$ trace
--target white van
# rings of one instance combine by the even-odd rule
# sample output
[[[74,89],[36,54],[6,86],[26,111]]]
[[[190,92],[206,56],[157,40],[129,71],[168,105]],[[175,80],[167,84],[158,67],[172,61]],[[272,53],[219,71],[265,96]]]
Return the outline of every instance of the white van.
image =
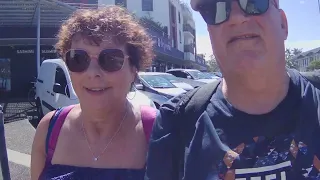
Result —
[[[70,76],[67,67],[62,59],[50,59],[43,61],[37,78],[36,87],[36,98],[37,108],[39,115],[39,119],[49,112],[55,110],[60,107],[66,106],[79,103],[77,96],[72,86]],[[128,95],[128,99],[133,103],[140,105],[149,105],[155,108],[155,105],[152,100],[151,100],[145,95],[138,91],[134,92],[130,92]]]

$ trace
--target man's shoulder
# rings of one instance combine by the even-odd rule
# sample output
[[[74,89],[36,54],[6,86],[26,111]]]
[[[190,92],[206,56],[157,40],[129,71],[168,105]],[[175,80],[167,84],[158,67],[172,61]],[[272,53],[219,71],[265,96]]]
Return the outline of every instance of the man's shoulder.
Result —
[[[222,80],[216,80],[210,83],[206,84],[205,84],[200,87],[196,88],[185,93],[179,95],[171,99],[165,103],[160,107],[160,111],[162,110],[166,112],[174,113],[175,112],[178,114],[184,113],[188,113],[197,114],[205,110],[208,103],[212,97],[215,92],[221,81]]]
[[[172,98],[166,102],[161,105],[159,109],[160,113],[165,113],[171,115],[173,115],[175,111],[176,111],[180,104],[182,98],[186,96],[186,93],[183,93],[179,95]]]

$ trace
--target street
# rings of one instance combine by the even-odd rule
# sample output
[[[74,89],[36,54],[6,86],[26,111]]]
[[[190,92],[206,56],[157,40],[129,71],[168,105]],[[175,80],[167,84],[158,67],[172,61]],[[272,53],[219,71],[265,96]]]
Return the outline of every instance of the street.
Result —
[[[11,103],[0,103],[4,107],[5,119],[5,132],[7,147],[10,171],[12,180],[30,180],[30,172],[31,150],[33,138],[35,134],[35,129],[31,123],[37,117],[31,116],[35,114],[34,109],[29,103],[25,102],[13,102]]]

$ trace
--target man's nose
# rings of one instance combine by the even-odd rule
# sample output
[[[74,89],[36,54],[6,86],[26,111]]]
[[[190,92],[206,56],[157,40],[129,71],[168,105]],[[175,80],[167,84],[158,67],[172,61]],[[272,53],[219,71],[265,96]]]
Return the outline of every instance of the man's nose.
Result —
[[[239,1],[232,1],[231,8],[230,16],[229,18],[229,22],[227,22],[231,25],[234,25],[241,24],[247,21],[248,21],[249,18],[247,14],[243,11],[239,5],[239,4],[244,3],[245,3],[245,4],[242,4],[242,6],[246,7],[246,3],[247,2],[242,1],[238,2]]]

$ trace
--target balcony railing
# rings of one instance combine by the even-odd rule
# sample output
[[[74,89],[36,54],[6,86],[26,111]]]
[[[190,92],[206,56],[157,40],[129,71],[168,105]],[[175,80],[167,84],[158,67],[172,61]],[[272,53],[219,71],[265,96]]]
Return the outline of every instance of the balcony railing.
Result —
[[[188,24],[184,24],[183,27],[183,31],[188,32],[190,32],[194,37],[195,35],[195,29],[193,28]]]
[[[96,9],[100,6],[97,4],[93,4],[79,3],[72,3],[66,2],[66,4],[68,4],[70,6],[80,9]]]
[[[195,59],[197,61],[195,62],[202,65],[206,65],[205,59],[197,55]]]
[[[184,45],[184,52],[188,52],[194,54],[195,50],[195,49],[194,45],[190,44],[188,45]]]
[[[184,55],[185,60],[188,60],[195,61],[195,55],[189,52],[185,52]]]
[[[183,60],[184,58],[184,53],[175,48],[172,47],[172,41],[167,36],[159,34],[159,33],[154,31],[150,29],[147,29],[147,31],[152,38],[154,42],[154,50],[157,52],[159,52],[175,58]]]

